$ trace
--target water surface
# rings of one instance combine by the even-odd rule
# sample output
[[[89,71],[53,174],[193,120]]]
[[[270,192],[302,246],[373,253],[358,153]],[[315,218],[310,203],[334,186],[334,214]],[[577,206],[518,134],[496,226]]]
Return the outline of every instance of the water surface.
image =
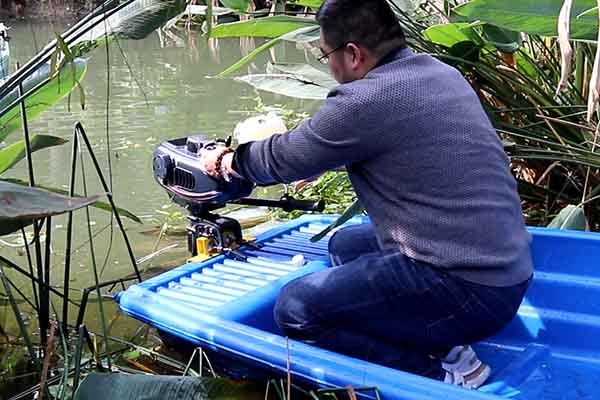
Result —
[[[155,211],[172,212],[177,211],[176,205],[166,209],[170,203],[166,195],[153,180],[151,165],[152,152],[161,141],[200,132],[213,136],[225,137],[231,133],[237,122],[253,113],[258,93],[252,87],[232,79],[210,79],[206,77],[218,73],[243,56],[239,39],[222,40],[210,45],[196,32],[176,31],[175,41],[155,32],[144,40],[112,43],[107,54],[104,47],[98,48],[88,56],[88,70],[83,82],[86,95],[86,108],[81,110],[77,93],[30,122],[30,131],[34,134],[48,134],[70,139],[76,120],[82,123],[91,139],[94,150],[108,179],[107,149],[110,145],[113,192],[118,205],[131,211],[145,220],[142,226],[126,221],[136,259],[172,243],[179,243],[179,249],[162,254],[153,264],[176,262],[186,255],[184,238],[165,238],[157,245],[155,236],[139,234],[156,226],[156,217],[164,221],[166,217]],[[94,241],[97,263],[106,265],[101,280],[123,277],[131,273],[132,269],[123,241],[118,231],[114,229],[110,255],[106,257],[110,241],[109,214],[92,210],[92,231],[97,235]],[[25,23],[11,26],[11,64],[24,63],[54,36],[54,32],[64,32],[68,23]],[[38,184],[67,188],[72,147],[68,144],[34,154],[35,177]],[[87,230],[84,212],[78,212],[74,237],[77,250],[74,255],[70,284],[74,289],[93,285],[90,248],[86,243]],[[53,265],[50,279],[54,285],[62,285],[66,219],[62,217],[53,219]],[[239,73],[264,72],[265,63],[275,55],[279,61],[300,62],[305,59],[305,52],[287,44],[275,52],[256,59],[252,66]],[[262,101],[268,105],[279,103],[295,110],[313,112],[320,102],[297,100],[261,93]],[[88,157],[85,166],[89,193],[102,193]],[[0,251],[21,266],[26,266],[26,258],[21,251],[3,246]],[[21,162],[9,175],[23,178],[27,176],[25,161]],[[32,288],[28,281],[16,276],[15,280],[25,292],[30,293]],[[9,137],[8,143],[22,138],[20,130]],[[246,40],[243,44],[251,50],[252,44]],[[110,141],[106,136],[107,115]],[[9,236],[6,240],[14,242],[17,238]],[[90,310],[91,318],[95,319],[94,311]],[[81,181],[77,191],[82,192]]]

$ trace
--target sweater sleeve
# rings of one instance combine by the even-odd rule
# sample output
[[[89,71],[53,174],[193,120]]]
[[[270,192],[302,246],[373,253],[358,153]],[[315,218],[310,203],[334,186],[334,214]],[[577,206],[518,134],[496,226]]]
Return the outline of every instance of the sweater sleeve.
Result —
[[[381,117],[369,110],[370,102],[364,101],[345,85],[341,85],[330,92],[324,104],[312,118],[305,121],[295,129],[283,134],[274,135],[264,140],[247,143],[239,146],[236,152],[236,166],[239,173],[247,179],[261,185],[267,185],[277,183],[287,183],[306,178],[342,166],[362,161],[376,154],[384,148],[383,140],[378,133],[381,128]]]

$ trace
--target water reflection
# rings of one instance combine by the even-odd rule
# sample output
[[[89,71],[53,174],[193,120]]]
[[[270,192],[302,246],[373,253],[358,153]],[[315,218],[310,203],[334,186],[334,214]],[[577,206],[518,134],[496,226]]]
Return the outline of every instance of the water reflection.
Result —
[[[82,82],[86,93],[86,109],[81,111],[77,92],[73,94],[69,110],[66,99],[49,111],[30,122],[30,132],[37,134],[49,134],[70,138],[75,121],[81,121],[92,141],[94,150],[107,172],[107,151],[106,127],[108,122],[115,198],[119,205],[141,216],[151,216],[169,200],[152,179],[151,154],[160,141],[199,132],[222,137],[231,134],[236,123],[246,116],[238,111],[255,109],[257,92],[248,85],[229,79],[210,79],[206,77],[219,73],[264,41],[232,39],[208,42],[196,32],[178,29],[153,34],[143,40],[112,43],[107,54],[102,46],[89,55],[87,74]],[[25,62],[57,32],[63,32],[68,26],[64,23],[22,23],[11,27],[11,63]],[[63,187],[68,183],[70,145],[42,151],[34,155],[36,181],[50,186]],[[131,271],[122,241],[116,232],[112,252],[104,278],[109,279],[123,276]],[[76,255],[73,287],[86,287],[92,280],[87,246],[83,246]],[[141,257],[153,251],[155,239],[135,233],[151,227],[140,227],[128,222],[136,256]],[[52,222],[59,227],[55,236],[53,282],[61,282],[62,237],[64,233],[64,219],[56,218]],[[318,106],[317,102],[294,100],[262,93],[265,104],[280,103],[297,110],[313,112]],[[305,54],[290,44],[276,49],[277,59],[292,62],[304,62]],[[102,261],[109,241],[107,229],[99,234],[95,242]],[[109,221],[109,214],[93,211],[94,231],[100,231]],[[269,55],[265,54],[240,73],[263,71]],[[87,165],[89,192],[102,192],[88,161]],[[84,222],[80,216],[76,237],[79,244],[84,243]],[[26,178],[25,163],[15,169],[13,176]],[[2,252],[15,259],[14,250],[2,248]],[[18,140],[22,132],[14,132],[8,140]],[[16,257],[17,264],[25,262],[25,257]],[[170,254],[164,254],[162,260],[168,259]]]

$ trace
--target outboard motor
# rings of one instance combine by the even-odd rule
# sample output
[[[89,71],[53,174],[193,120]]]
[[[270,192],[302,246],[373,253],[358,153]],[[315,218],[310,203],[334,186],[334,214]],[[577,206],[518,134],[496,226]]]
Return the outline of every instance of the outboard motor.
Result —
[[[188,239],[188,247],[193,257],[189,261],[200,261],[221,253],[227,254],[235,258],[245,258],[234,250],[242,244],[252,244],[243,240],[240,223],[235,219],[221,216],[212,212],[231,203],[246,205],[274,207],[281,208],[285,210],[324,211],[324,201],[297,200],[286,194],[278,200],[271,200],[247,198],[256,186],[247,180],[232,177],[229,182],[215,179],[203,173],[199,167],[199,151],[206,146],[215,146],[219,141],[229,147],[231,139],[208,140],[202,134],[163,142],[154,152],[153,164],[154,178],[166,190],[172,201],[188,210],[190,223],[187,229]]]

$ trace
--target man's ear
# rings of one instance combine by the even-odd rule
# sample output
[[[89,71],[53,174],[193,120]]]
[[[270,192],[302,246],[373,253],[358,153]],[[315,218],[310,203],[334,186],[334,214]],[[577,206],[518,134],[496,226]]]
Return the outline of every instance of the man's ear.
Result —
[[[354,43],[348,43],[346,48],[349,56],[350,62],[350,66],[351,64],[353,70],[355,70],[361,66],[365,61],[366,57],[366,53],[364,49]]]

